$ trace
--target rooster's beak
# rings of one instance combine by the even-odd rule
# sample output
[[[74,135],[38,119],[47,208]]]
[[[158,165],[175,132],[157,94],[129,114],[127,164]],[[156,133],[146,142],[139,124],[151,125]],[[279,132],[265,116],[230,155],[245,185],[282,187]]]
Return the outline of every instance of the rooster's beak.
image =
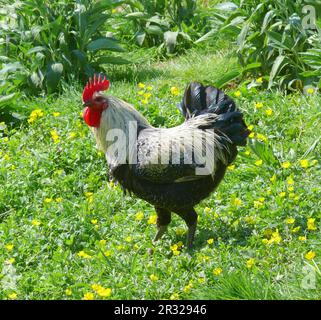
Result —
[[[83,107],[86,107],[92,105],[92,100],[87,100],[89,101],[84,101],[83,103]]]

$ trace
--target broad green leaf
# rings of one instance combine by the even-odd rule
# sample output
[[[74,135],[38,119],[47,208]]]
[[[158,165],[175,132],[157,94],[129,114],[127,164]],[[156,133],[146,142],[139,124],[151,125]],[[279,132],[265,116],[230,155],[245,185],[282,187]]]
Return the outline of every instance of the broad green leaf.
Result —
[[[54,92],[57,88],[59,82],[62,76],[63,70],[63,65],[60,63],[52,63],[47,66],[47,71],[45,75],[45,78],[47,89],[49,93]]]
[[[105,38],[107,37],[103,38],[100,38],[96,40],[91,41],[87,46],[87,49],[90,51],[107,50],[121,52],[125,51],[117,41],[111,38]]]
[[[147,34],[143,31],[140,31],[136,33],[135,37],[136,41],[138,44],[138,45],[142,46],[144,42],[146,35]]]
[[[120,65],[124,64],[128,64],[132,63],[130,61],[125,59],[121,57],[113,56],[106,56],[104,57],[99,58],[95,61],[99,64],[115,64]]]
[[[129,18],[148,18],[148,14],[147,14],[143,12],[133,12],[128,14],[124,17]]]
[[[267,29],[268,25],[272,19],[274,15],[274,10],[271,10],[267,12],[264,17],[263,24],[262,22],[261,34],[263,34],[263,32]]]
[[[7,95],[1,96],[0,97],[0,108],[2,108],[9,104],[17,95],[17,93],[12,93]]]
[[[193,43],[195,43],[195,44],[205,41],[209,38],[213,36],[215,34],[217,34],[217,30],[213,29],[212,30],[208,32],[201,37]]]
[[[168,31],[164,33],[164,40],[167,48],[167,52],[169,53],[173,53],[176,45],[178,32],[177,32]]]
[[[162,36],[163,35],[163,31],[162,28],[157,25],[150,25],[146,27],[147,34],[148,33],[154,35]]]
[[[249,142],[249,145],[253,152],[262,160],[266,163],[267,163],[271,165],[277,163],[278,161],[274,154],[272,149],[270,148],[268,144],[264,143],[261,142],[255,139],[251,139]]]
[[[237,4],[236,4],[232,2],[222,2],[224,3],[220,3],[215,6],[216,9],[224,11],[234,11],[234,10],[238,9],[238,8]]]
[[[279,55],[274,62],[273,66],[272,67],[269,79],[269,83],[268,87],[271,88],[273,84],[273,81],[275,77],[278,73],[282,65],[283,61],[285,57],[286,56]]]
[[[215,81],[214,82],[216,87],[221,88],[225,85],[229,83],[231,81],[241,76],[241,71],[240,69],[236,69],[227,73],[223,76]]]

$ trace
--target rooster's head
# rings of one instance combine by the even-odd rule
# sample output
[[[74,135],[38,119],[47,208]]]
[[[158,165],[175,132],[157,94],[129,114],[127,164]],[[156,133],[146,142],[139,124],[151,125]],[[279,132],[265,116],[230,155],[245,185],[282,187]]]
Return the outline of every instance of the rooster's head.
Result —
[[[101,116],[103,111],[107,109],[108,103],[106,96],[101,92],[108,89],[110,84],[109,80],[107,80],[105,75],[102,79],[100,74],[97,78],[96,73],[93,79],[89,77],[89,83],[88,81],[83,91],[83,104],[85,108],[83,115],[83,117],[87,125],[93,127],[99,127],[100,123]]]

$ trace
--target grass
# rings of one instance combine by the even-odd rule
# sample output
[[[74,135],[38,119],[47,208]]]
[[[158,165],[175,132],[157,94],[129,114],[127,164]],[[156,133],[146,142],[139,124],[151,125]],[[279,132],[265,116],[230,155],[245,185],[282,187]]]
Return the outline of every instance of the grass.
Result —
[[[321,97],[315,94],[304,96],[296,94],[286,96],[253,88],[248,91],[243,85],[229,92],[243,111],[247,123],[253,126],[253,136],[247,147],[241,148],[235,163],[229,170],[218,190],[196,208],[199,214],[199,223],[194,250],[188,251],[180,245],[185,239],[186,228],[182,220],[175,215],[168,232],[150,256],[147,251],[153,247],[151,240],[156,232],[154,209],[139,199],[124,197],[120,188],[108,181],[108,171],[103,155],[96,150],[92,135],[80,117],[82,88],[76,85],[60,96],[33,99],[23,102],[29,110],[42,109],[30,124],[26,120],[18,127],[11,127],[1,124],[0,141],[0,299],[7,299],[198,299],[319,299],[321,291],[320,256],[321,183],[320,112]],[[143,113],[155,126],[173,126],[183,121],[175,107],[188,81],[197,80],[210,83],[233,66],[234,58],[222,50],[214,53],[193,51],[187,55],[170,61],[128,69],[122,68],[111,70],[112,87],[110,93],[130,102]],[[142,103],[144,91],[153,93],[146,104]],[[180,93],[177,97],[169,91],[172,86],[178,87]],[[309,260],[304,256],[312,250],[316,256]],[[146,88],[138,89],[137,82],[144,82]],[[301,284],[311,279],[309,289]]]

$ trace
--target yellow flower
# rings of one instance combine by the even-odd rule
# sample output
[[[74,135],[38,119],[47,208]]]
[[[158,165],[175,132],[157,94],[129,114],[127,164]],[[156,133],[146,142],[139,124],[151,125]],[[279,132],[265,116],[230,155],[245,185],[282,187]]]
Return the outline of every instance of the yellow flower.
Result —
[[[177,293],[175,293],[170,296],[170,300],[179,300],[179,294]]]
[[[104,252],[104,255],[107,257],[111,256],[112,253],[111,250],[108,250]]]
[[[40,109],[36,109],[32,111],[29,117],[28,122],[29,123],[31,124],[32,123],[44,115],[43,111]]]
[[[271,182],[275,182],[276,180],[276,176],[274,173],[273,175],[270,179]]]
[[[206,281],[206,279],[204,277],[200,277],[199,279],[198,277],[198,281],[200,284],[204,284]]]
[[[103,288],[99,290],[98,289],[97,294],[101,297],[106,298],[111,296],[112,292],[112,289],[110,288]]]
[[[293,233],[297,233],[301,228],[302,227],[298,226],[294,228],[290,231]]]
[[[263,202],[259,201],[254,201],[254,205],[253,205],[255,209],[258,209],[263,206]]]
[[[11,258],[7,260],[7,263],[12,264],[15,262],[15,258]]]
[[[180,255],[181,252],[178,250],[173,250],[172,252],[174,256],[176,256]]]
[[[265,112],[267,116],[271,116],[273,114],[273,110],[270,108],[268,108],[268,110],[267,108]]]
[[[309,161],[306,159],[301,159],[303,160],[299,160],[300,164],[301,167],[304,168],[308,168],[309,164]]]
[[[156,224],[157,220],[157,215],[151,215],[148,220],[148,224]]]
[[[150,91],[153,90],[153,86],[149,85],[145,88]]]
[[[307,221],[307,229],[313,231],[317,229],[317,227],[315,225],[315,218],[309,218]]]
[[[60,116],[60,112],[53,112],[53,116],[56,117]]]
[[[144,97],[145,99],[149,99],[151,97],[151,93],[147,92],[148,93],[144,93]]]
[[[193,286],[193,283],[192,282],[188,282],[190,283],[183,288],[183,292],[188,293],[190,292]]]
[[[249,135],[248,137],[250,138],[254,138],[255,137],[255,133],[252,131]]]
[[[73,139],[78,135],[74,132],[70,132],[69,135],[69,139]]]
[[[3,157],[4,160],[9,161],[11,159],[9,155],[6,153]]]
[[[298,240],[299,239],[301,241],[306,241],[306,236],[299,236]]]
[[[40,226],[41,224],[42,223],[38,220],[35,219],[31,221],[32,225],[35,226]]]
[[[294,187],[293,186],[289,186],[287,187],[288,191],[292,192],[293,190],[294,192]]]
[[[239,90],[235,92],[234,95],[236,97],[240,97],[241,96],[241,92]]]
[[[263,103],[261,102],[256,102],[255,105],[256,108],[259,109],[263,107]]]
[[[253,216],[247,216],[244,218],[247,223],[250,224],[254,225],[256,221],[256,218]]]
[[[186,230],[182,228],[177,228],[176,231],[176,235],[181,236],[185,234],[186,232]]]
[[[309,251],[305,256],[305,257],[307,260],[311,260],[315,258],[316,254],[314,251]]]
[[[97,219],[92,219],[91,222],[93,225],[97,225],[98,221]]]
[[[96,292],[98,296],[103,297],[109,297],[111,296],[112,290],[109,288],[105,288],[102,286],[98,284],[93,284],[92,287],[92,289]]]
[[[205,213],[210,213],[212,211],[211,208],[207,207],[205,207],[204,210]]]
[[[238,198],[236,198],[232,200],[232,204],[236,206],[241,206],[242,204],[242,200]]]
[[[90,292],[88,292],[84,294],[83,299],[84,300],[94,300],[94,294]]]
[[[207,240],[208,245],[209,244],[213,244],[214,240],[215,239],[211,238]]]
[[[45,198],[44,201],[44,203],[50,203],[54,200],[51,198]]]
[[[254,258],[251,258],[247,260],[246,263],[247,268],[249,268],[249,269],[253,267],[254,266],[256,261],[255,260]]]
[[[141,100],[141,103],[144,104],[148,104],[148,99],[145,99]]]
[[[295,219],[291,217],[289,218],[288,218],[285,220],[286,224],[294,224],[295,220]]]
[[[313,161],[312,159],[311,165],[313,166],[317,164],[318,164],[318,160],[314,159]]]
[[[117,13],[117,9],[115,8],[114,7],[111,11],[113,15],[114,14]]]
[[[58,203],[62,202],[63,199],[60,197],[59,197],[54,200]]]
[[[14,246],[13,244],[8,244],[4,246],[6,247],[5,248],[10,252],[13,250]]]
[[[216,268],[212,271],[215,276],[219,276],[223,271],[222,268],[218,267]]]
[[[127,236],[125,239],[126,242],[130,243],[132,241],[132,237],[131,236]]]
[[[85,253],[82,249],[82,251],[80,251],[76,254],[80,257],[86,259],[91,259],[92,258],[89,254]]]
[[[260,84],[263,83],[263,77],[260,77],[256,79],[256,82]]]
[[[92,203],[93,201],[93,193],[91,192],[85,192],[84,194],[88,203]]]
[[[154,282],[158,281],[159,278],[157,278],[159,277],[153,274],[150,275],[150,280]]]
[[[141,89],[145,88],[145,84],[144,84],[140,82],[139,84],[138,82],[138,87]]]
[[[72,290],[69,288],[68,288],[65,290],[65,294],[68,296],[72,295]]]
[[[256,136],[257,138],[258,139],[262,141],[265,142],[269,139],[264,135],[259,133],[258,132]]]
[[[281,166],[282,168],[286,169],[291,167],[291,163],[288,161],[286,161],[282,163]]]
[[[8,295],[8,298],[11,300],[15,300],[17,297],[17,293],[12,293]]]
[[[293,185],[294,183],[294,181],[292,177],[288,177],[287,180],[287,184],[289,185]]]
[[[171,94],[175,96],[179,95],[179,89],[176,87],[174,86],[170,88],[170,90]]]
[[[251,132],[254,128],[254,125],[248,125],[248,128]]]
[[[140,211],[136,213],[135,218],[136,221],[140,221],[143,220],[144,216],[144,213],[141,211]]]
[[[309,94],[313,94],[314,92],[314,88],[308,88],[306,92]]]
[[[143,92],[145,91],[141,90],[136,93],[139,95],[143,95],[145,93]]]
[[[284,198],[286,196],[286,192],[281,192],[277,195],[281,198]]]
[[[105,246],[107,241],[105,239],[101,239],[100,241],[99,239],[99,245],[101,246]]]
[[[229,165],[227,168],[228,170],[233,171],[235,169],[235,165],[233,164],[234,165]]]
[[[281,242],[282,239],[278,231],[278,229],[274,232],[273,232],[270,240],[272,240],[272,242],[277,243],[277,244]]]
[[[50,133],[51,137],[54,142],[54,143],[58,143],[59,142],[59,138],[58,134],[55,130],[51,130]]]
[[[258,159],[260,160],[255,161],[255,165],[257,166],[261,166],[263,164],[263,160],[262,159]]]

